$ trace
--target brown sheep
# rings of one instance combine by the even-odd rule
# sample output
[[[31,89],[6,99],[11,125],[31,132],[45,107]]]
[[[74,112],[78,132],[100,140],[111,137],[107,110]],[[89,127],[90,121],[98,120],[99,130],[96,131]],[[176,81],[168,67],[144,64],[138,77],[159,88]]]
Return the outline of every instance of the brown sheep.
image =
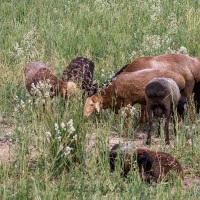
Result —
[[[163,69],[170,70],[177,73],[181,74],[184,78],[186,83],[185,87],[182,92],[183,96],[185,96],[189,102],[193,91],[195,95],[195,99],[197,102],[197,112],[199,112],[200,105],[199,98],[200,100],[200,95],[198,91],[200,87],[196,87],[194,88],[195,83],[197,84],[200,80],[200,58],[195,58],[181,54],[178,54],[174,53],[172,54],[166,54],[157,56],[147,57],[141,57],[136,59],[131,63],[124,69],[124,72],[133,72],[144,69],[149,68]],[[141,111],[143,111],[142,113],[142,117],[141,121],[145,122],[144,115],[144,109],[145,111],[144,107]],[[191,119],[194,120],[194,115],[192,109],[190,109],[190,111]]]
[[[84,117],[88,117],[96,110],[99,112],[102,108],[105,109],[109,108],[113,109],[117,112],[121,107],[125,107],[130,104],[131,105],[138,103],[145,105],[146,104],[144,91],[145,87],[149,81],[156,77],[161,77],[172,78],[177,84],[181,91],[185,86],[185,81],[182,75],[172,72],[168,70],[154,69],[146,69],[140,71],[129,73],[123,72],[118,75],[107,85],[100,89],[99,93],[97,93],[87,99],[84,108]],[[128,120],[130,116],[129,109],[125,109],[126,115],[127,120],[124,127],[128,128]]]
[[[83,91],[83,99],[86,94],[86,97],[93,95],[95,93],[96,93],[98,87],[96,83],[93,82],[93,78],[94,68],[95,67],[94,63],[90,60],[86,58],[82,57],[75,57],[65,69],[63,72],[62,79],[64,81],[70,81],[74,82],[79,85],[79,89],[80,87]]]
[[[52,95],[53,96],[57,96],[59,93],[62,97],[66,98],[71,92],[78,92],[78,90],[75,83],[71,82],[65,82],[59,79],[54,75],[49,67],[47,67],[47,65],[41,62],[37,61],[33,61],[29,63],[28,63],[24,71],[25,77],[25,84],[28,91],[31,95],[31,91],[34,84],[36,86],[39,82],[44,81],[49,81],[48,83],[52,86],[50,90]]]
[[[175,81],[170,78],[154,78],[146,85],[145,90],[145,94],[147,111],[149,116],[149,126],[148,131],[147,144],[150,144],[151,140],[151,133],[153,129],[153,120],[152,122],[153,115],[159,118],[165,117],[166,118],[165,125],[165,140],[166,144],[169,144],[169,125],[170,117],[173,112],[177,107],[180,97],[181,97],[179,88],[176,83]],[[160,119],[159,122],[159,128],[158,135],[160,135]],[[173,116],[174,126],[175,128],[175,120]]]
[[[117,145],[114,145],[110,152],[110,170],[113,171],[115,170],[116,160],[120,158],[120,164],[122,168],[122,174],[125,178],[131,169],[132,170],[138,169],[139,174],[143,181],[152,182],[168,181],[171,176],[176,175],[172,177],[177,178],[175,177],[180,176],[183,180],[183,171],[181,166],[178,160],[174,157],[167,153],[162,152],[152,151],[146,148],[136,148],[132,146],[128,146],[124,144],[118,145],[120,144],[115,144]]]

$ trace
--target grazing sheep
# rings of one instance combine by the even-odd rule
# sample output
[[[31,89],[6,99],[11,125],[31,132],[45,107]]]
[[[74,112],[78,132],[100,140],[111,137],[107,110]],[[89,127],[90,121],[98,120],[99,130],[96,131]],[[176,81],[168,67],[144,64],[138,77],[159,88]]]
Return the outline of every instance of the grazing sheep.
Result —
[[[117,144],[112,147],[112,148],[110,152],[110,167],[111,171],[115,171],[116,160],[120,158],[120,164],[122,168],[122,173],[125,178],[131,169],[132,170],[138,169],[140,177],[145,181],[149,182],[153,182],[168,181],[168,180],[171,176],[175,174],[174,179],[178,176],[180,176],[183,180],[183,171],[181,166],[178,160],[174,157],[167,153],[162,152],[152,151],[146,148],[136,148],[132,146],[132,147],[125,144]]]
[[[153,129],[153,120],[152,122],[153,115],[159,118],[165,117],[166,118],[165,125],[165,138],[166,144],[169,144],[169,125],[170,117],[173,111],[177,106],[180,98],[181,97],[179,88],[176,83],[175,81],[170,78],[154,78],[146,85],[145,90],[145,94],[147,111],[149,116],[149,126],[148,131],[147,144],[150,144],[151,140],[151,133]],[[160,135],[160,122],[159,124],[159,128],[158,135]],[[174,126],[175,128],[175,123]]]
[[[78,90],[75,83],[71,82],[65,82],[61,80],[60,80],[52,73],[51,69],[47,67],[44,63],[37,61],[33,61],[29,63],[28,63],[24,71],[25,77],[25,81],[26,87],[29,93],[32,95],[32,90],[33,86],[37,86],[37,84],[38,84],[44,81],[44,82],[48,81],[48,82],[51,86],[50,90],[52,96],[56,96],[59,94],[65,98],[73,92],[78,92]],[[42,89],[41,87],[41,91],[42,93]]]
[[[166,54],[157,56],[147,57],[141,57],[134,60],[124,69],[124,72],[133,72],[144,69],[149,68],[160,69],[164,69],[172,71],[181,74],[184,78],[186,83],[185,88],[181,91],[182,95],[186,97],[189,102],[193,92],[195,95],[195,99],[197,108],[196,109],[199,114],[200,102],[200,96],[199,89],[200,87],[198,82],[200,81],[200,58],[195,58],[185,55],[177,53],[172,53],[174,54]],[[190,116],[193,121],[194,121],[194,114],[192,109],[190,109]],[[141,121],[144,121],[144,117],[143,115]],[[197,84],[196,88],[194,86]]]
[[[63,72],[62,79],[64,81],[70,81],[74,82],[79,85],[79,86],[83,91],[83,99],[86,94],[87,97],[92,95],[97,92],[98,85],[96,84],[98,83],[93,82],[93,74],[95,65],[94,64],[92,61],[86,58],[82,57],[75,57],[65,69]]]
[[[181,96],[178,102],[177,108],[177,112],[179,116],[180,119],[184,119],[184,116],[188,109],[188,103],[187,98],[182,95]]]
[[[194,100],[196,109],[196,112],[199,113],[200,109],[200,81],[196,83],[195,84],[195,85],[193,89],[194,96]]]
[[[114,78],[113,78],[111,82],[101,88],[99,92],[88,98],[87,99],[84,108],[84,117],[88,117],[96,110],[99,112],[102,108],[105,109],[109,108],[113,109],[117,113],[120,108],[124,107],[138,103],[145,105],[146,104],[144,91],[145,87],[149,81],[156,77],[161,77],[172,78],[177,84],[181,91],[185,86],[185,81],[182,75],[172,72],[168,70],[154,69],[146,69],[140,71],[129,73],[123,72],[118,75]],[[126,115],[126,120],[125,127],[128,128],[128,122],[130,115],[129,109],[125,109]]]

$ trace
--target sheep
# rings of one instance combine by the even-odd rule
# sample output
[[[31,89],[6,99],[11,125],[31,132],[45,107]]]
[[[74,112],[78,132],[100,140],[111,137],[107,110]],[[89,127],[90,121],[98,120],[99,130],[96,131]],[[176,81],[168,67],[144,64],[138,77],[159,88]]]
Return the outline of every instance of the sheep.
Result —
[[[86,94],[86,97],[91,96],[95,93],[96,93],[98,86],[93,80],[93,74],[95,65],[94,64],[92,61],[86,58],[82,57],[75,57],[65,69],[63,72],[62,76],[62,80],[65,81],[72,81],[79,85],[79,89],[80,87],[83,91],[83,101]]]
[[[186,55],[174,53],[171,54],[166,54],[157,56],[141,57],[134,60],[124,69],[124,72],[134,72],[140,70],[147,69],[145,68],[164,69],[169,70],[180,74],[184,77],[185,81],[186,82],[185,87],[182,91],[182,95],[186,97],[189,102],[193,92],[195,94],[196,108],[196,109],[199,114],[200,102],[200,95],[198,87],[193,87],[197,84],[198,86],[200,79],[200,58],[194,58]],[[190,109],[190,116],[192,121],[194,121],[194,114],[192,109]],[[144,123],[145,121],[144,114],[143,113],[141,119]]]
[[[56,96],[59,94],[63,97],[65,98],[73,92],[77,93],[79,91],[78,90],[75,83],[71,82],[65,82],[57,78],[52,72],[52,71],[45,63],[37,61],[33,61],[29,63],[28,63],[24,71],[25,79],[25,84],[27,89],[31,96],[32,94],[32,88],[38,84],[42,82],[44,82],[48,81],[48,82],[51,86],[50,90],[51,92],[51,97]],[[42,93],[42,88],[41,91]]]
[[[158,183],[162,181],[167,181],[172,177],[176,178],[174,177],[180,176],[182,180],[183,179],[184,179],[182,167],[177,159],[168,153],[161,152],[157,151],[153,151],[149,149],[145,148],[137,148],[132,145],[132,146],[124,144],[115,144],[110,151],[109,157],[110,163],[110,170],[111,172],[115,170],[116,162],[117,159],[120,159],[120,166],[122,169],[122,175],[126,178],[130,170],[134,171],[138,168],[139,175],[142,180],[149,182],[154,182]],[[176,175],[174,176],[171,175]]]
[[[180,91],[175,81],[170,78],[154,78],[146,85],[145,90],[145,96],[146,102],[147,112],[149,116],[149,124],[148,131],[147,144],[150,144],[151,140],[151,134],[153,127],[153,123],[152,121],[153,115],[158,117],[159,118],[163,117],[163,115],[164,115],[166,119],[165,124],[165,140],[166,144],[169,144],[169,125],[170,117],[173,111],[173,109],[177,107],[179,100],[181,97]],[[160,135],[160,119],[159,122],[159,128],[158,135]],[[175,123],[174,126],[175,128]]]
[[[98,113],[102,109],[112,108],[116,113],[122,107],[124,107],[138,103],[145,105],[146,104],[144,90],[145,87],[149,81],[156,77],[161,77],[172,78],[177,84],[180,90],[184,89],[185,85],[185,81],[182,75],[172,72],[168,70],[156,69],[146,69],[139,71],[130,73],[124,72],[121,73],[114,78],[113,78],[111,82],[101,88],[98,93],[97,93],[92,96],[87,98],[84,107],[84,116],[89,117],[96,109]],[[126,117],[125,128],[128,128],[128,123],[130,115],[129,109],[125,109]]]

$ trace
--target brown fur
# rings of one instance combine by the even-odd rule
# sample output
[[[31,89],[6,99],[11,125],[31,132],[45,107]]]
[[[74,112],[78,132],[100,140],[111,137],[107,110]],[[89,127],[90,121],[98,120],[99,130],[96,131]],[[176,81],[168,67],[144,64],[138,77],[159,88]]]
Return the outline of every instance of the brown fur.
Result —
[[[110,153],[110,167],[112,171],[115,170],[115,162],[118,156],[121,161],[121,163],[123,174],[126,177],[130,170],[135,170],[135,168],[138,168],[139,174],[142,179],[149,182],[159,182],[163,180],[166,181],[169,179],[171,172],[175,174],[174,178],[178,176],[182,176],[180,177],[183,178],[183,171],[181,166],[178,160],[174,157],[167,153],[161,152],[152,151],[146,148],[134,148],[130,149],[130,148],[123,145],[116,144],[111,150]]]
[[[126,67],[124,71],[129,72],[133,72],[144,69],[148,68],[165,69],[181,74],[184,78],[186,83],[185,87],[182,92],[182,95],[186,97],[189,101],[192,95],[193,90],[195,83],[199,82],[200,80],[200,58],[195,58],[181,54],[166,54],[162,55],[149,57],[141,57],[136,59]],[[194,91],[196,99],[200,99],[200,95],[196,93],[198,93],[198,91]],[[146,120],[145,116],[143,111],[141,121],[145,122]],[[191,119],[194,120],[194,115],[191,109],[190,111]],[[197,105],[200,104],[200,102],[197,102]],[[197,108],[198,112],[199,108]],[[144,112],[144,107],[143,110]]]
[[[99,91],[100,95],[97,93],[87,99],[84,108],[84,114],[87,118],[97,109],[99,103],[99,109],[97,110],[111,108],[117,110],[130,104],[131,105],[136,104],[134,103],[146,104],[144,91],[145,87],[150,80],[156,77],[161,77],[172,78],[177,84],[180,90],[184,89],[185,85],[185,81],[183,77],[179,74],[172,72],[168,70],[154,69],[147,69],[139,71],[130,73],[124,72],[119,74],[111,83],[104,87]],[[125,110],[127,117],[127,121],[129,118],[130,114],[128,109]],[[128,127],[128,121],[125,126]]]
[[[95,67],[94,63],[90,60],[86,58],[82,57],[75,57],[70,63],[64,70],[63,72],[62,79],[64,81],[72,81],[78,85],[81,90],[82,88],[83,92],[83,99],[86,94],[86,98],[87,97],[96,93],[98,86],[97,84],[93,82],[93,78],[94,68]]]
[[[76,86],[74,83],[70,82],[65,82],[59,79],[52,73],[51,69],[44,64],[44,63],[36,61],[31,61],[33,62],[28,63],[24,71],[25,77],[25,81],[26,87],[29,93],[30,93],[32,88],[32,84],[33,82],[36,86],[39,81],[45,81],[48,79],[50,84],[52,85],[51,92],[54,92],[55,97],[56,96],[59,94],[61,94],[61,96],[65,97],[70,93],[73,91],[77,91]]]

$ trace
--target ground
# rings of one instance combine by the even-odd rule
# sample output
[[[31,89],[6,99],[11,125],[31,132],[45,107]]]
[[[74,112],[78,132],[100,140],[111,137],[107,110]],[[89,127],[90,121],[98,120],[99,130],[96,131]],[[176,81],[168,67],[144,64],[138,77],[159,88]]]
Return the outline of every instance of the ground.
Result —
[[[11,162],[14,160],[14,151],[15,147],[14,143],[11,138],[12,135],[14,130],[13,127],[5,125],[0,122],[0,163],[4,163]],[[118,142],[127,143],[131,143],[135,145],[137,147],[144,147],[148,148],[149,147],[145,144],[146,138],[146,132],[140,131],[138,131],[135,135],[134,140],[130,139],[131,138],[125,137],[123,138],[118,136],[118,134],[112,134],[114,135],[109,137],[109,145],[111,149],[114,144],[120,143]],[[191,178],[190,173],[191,169],[187,168],[183,169],[184,173],[184,181],[183,181],[185,188],[192,188],[195,184],[199,184],[200,186],[200,177],[198,176]],[[96,135],[94,132],[90,137],[90,140],[88,145],[87,150],[91,151],[95,147]],[[160,149],[159,141],[160,139],[153,136],[152,137],[152,142],[156,145],[152,145],[150,149],[155,150],[159,151]],[[173,148],[173,144],[171,141],[173,140],[170,140],[171,144],[170,144],[169,148]],[[200,159],[199,157],[199,161],[200,163]]]

